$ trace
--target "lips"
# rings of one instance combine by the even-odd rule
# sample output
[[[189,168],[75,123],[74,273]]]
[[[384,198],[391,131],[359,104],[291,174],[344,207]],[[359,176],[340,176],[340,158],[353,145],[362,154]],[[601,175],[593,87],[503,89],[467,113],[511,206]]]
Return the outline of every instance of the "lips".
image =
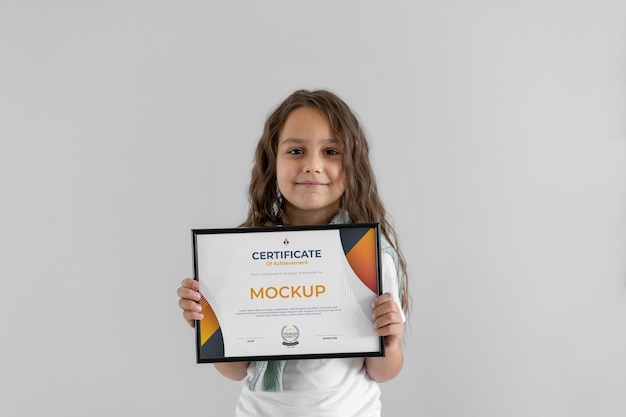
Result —
[[[300,181],[295,183],[298,185],[306,186],[310,187],[321,186],[327,185],[328,184],[320,181]]]

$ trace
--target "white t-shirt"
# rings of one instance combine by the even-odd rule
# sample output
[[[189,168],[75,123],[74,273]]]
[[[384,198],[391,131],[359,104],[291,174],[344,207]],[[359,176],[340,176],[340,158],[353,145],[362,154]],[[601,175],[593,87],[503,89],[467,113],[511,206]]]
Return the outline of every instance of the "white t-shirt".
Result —
[[[257,417],[261,416],[276,417],[381,417],[380,387],[365,372],[365,358],[333,358],[324,359],[288,360],[285,365],[282,378],[283,390],[278,392],[252,391],[248,388],[248,383],[254,374],[255,364],[251,363],[248,369],[248,374],[241,392],[235,413],[235,417]],[[391,292],[401,310],[398,294],[397,274],[392,257],[386,253],[381,256],[383,292]]]

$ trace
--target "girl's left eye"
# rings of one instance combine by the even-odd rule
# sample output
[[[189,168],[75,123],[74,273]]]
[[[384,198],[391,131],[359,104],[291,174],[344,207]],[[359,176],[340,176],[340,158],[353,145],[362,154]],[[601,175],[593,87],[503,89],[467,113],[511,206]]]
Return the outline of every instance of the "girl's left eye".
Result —
[[[329,149],[324,152],[328,155],[339,155],[339,152],[335,149]]]

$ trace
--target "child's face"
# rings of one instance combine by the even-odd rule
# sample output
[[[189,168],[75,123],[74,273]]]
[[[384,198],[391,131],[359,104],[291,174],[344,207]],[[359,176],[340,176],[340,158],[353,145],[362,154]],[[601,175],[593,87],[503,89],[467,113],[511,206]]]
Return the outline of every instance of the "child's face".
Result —
[[[318,224],[327,224],[338,211],[340,198],[345,190],[345,181],[342,168],[342,146],[332,133],[326,116],[317,109],[309,107],[300,107],[291,112],[284,125],[278,139],[276,166],[278,186],[285,202],[285,211],[292,225]]]

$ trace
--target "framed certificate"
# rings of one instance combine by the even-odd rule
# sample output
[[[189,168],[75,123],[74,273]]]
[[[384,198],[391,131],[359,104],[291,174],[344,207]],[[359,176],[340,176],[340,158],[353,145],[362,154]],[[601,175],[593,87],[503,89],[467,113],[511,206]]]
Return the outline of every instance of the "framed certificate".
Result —
[[[316,226],[213,229],[192,229],[195,280],[200,282],[203,320],[196,322],[197,363],[281,359],[384,356],[384,339],[374,334],[371,303],[381,292],[381,280],[379,250],[379,223]]]

